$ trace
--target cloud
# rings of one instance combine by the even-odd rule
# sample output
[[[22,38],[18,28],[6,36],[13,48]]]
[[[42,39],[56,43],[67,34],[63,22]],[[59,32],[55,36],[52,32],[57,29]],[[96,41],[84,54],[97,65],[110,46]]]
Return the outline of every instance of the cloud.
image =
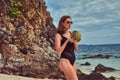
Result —
[[[61,17],[61,16],[66,15],[70,15],[72,17],[73,23],[73,29],[78,30],[83,34],[85,39],[91,38],[92,37],[101,39],[105,39],[107,43],[107,39],[109,37],[113,37],[113,39],[115,35],[120,41],[120,38],[116,36],[119,36],[120,36],[120,18],[120,0],[74,0],[59,0],[57,3],[57,0],[45,0],[46,2],[50,4],[49,7],[50,12],[54,20],[54,23],[57,27],[58,22]],[[104,37],[108,37],[106,38]],[[85,41],[87,41],[86,39]]]
[[[116,26],[112,29],[116,30],[116,32],[118,32],[120,36],[120,26]]]
[[[56,18],[55,21],[58,21],[59,18],[64,15],[68,15],[72,16],[73,20],[75,20],[77,25],[81,24],[81,26],[84,26],[92,24],[100,24],[104,22],[104,23],[106,22],[110,22],[116,20],[117,18],[120,19],[119,17],[118,17],[120,15],[120,11],[116,10],[116,11],[113,9],[116,9],[116,7],[120,7],[118,3],[119,2],[110,3],[110,0],[109,2],[105,0],[96,0],[98,1],[94,0],[93,1],[89,0],[86,0],[86,3],[78,0],[75,1],[71,0],[68,0],[64,1],[62,0],[57,3],[54,3],[60,6],[62,7],[58,10],[57,8],[57,10],[53,10],[51,9],[53,17]],[[102,18],[100,20],[100,17],[104,17]],[[116,17],[116,14],[119,15],[117,16]],[[55,1],[57,0],[52,0]],[[112,10],[114,11],[113,13]],[[101,14],[103,15],[98,15]],[[69,1],[69,3],[67,2]]]

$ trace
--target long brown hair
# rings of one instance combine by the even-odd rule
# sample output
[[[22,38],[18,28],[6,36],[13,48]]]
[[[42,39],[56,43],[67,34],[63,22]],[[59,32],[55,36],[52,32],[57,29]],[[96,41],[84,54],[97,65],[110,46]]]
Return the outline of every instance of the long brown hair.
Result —
[[[66,28],[61,24],[68,18],[72,19],[71,18],[71,17],[67,15],[64,16],[63,15],[59,21],[57,32],[57,33],[64,34],[66,30]]]

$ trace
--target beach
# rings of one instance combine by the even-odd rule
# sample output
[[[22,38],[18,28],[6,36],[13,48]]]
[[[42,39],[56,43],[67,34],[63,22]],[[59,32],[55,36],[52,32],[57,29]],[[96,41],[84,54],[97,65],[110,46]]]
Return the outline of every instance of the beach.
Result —
[[[61,79],[51,79],[45,78],[43,79],[33,78],[20,76],[10,75],[4,74],[0,74],[0,80],[63,80]]]
[[[41,80],[43,79],[32,78],[19,76],[11,75],[4,74],[0,74],[0,80]],[[45,79],[43,80],[47,80],[49,79]]]
[[[90,46],[91,45],[87,46],[87,45],[85,46],[79,46],[79,49],[76,53],[76,58],[77,58],[76,60],[77,66],[82,72],[86,74],[90,74],[94,69],[95,71],[95,67],[99,64],[101,64],[107,67],[113,68],[117,71],[113,71],[109,72],[111,71],[105,72],[100,73],[103,74],[106,78],[107,76],[107,78],[112,76],[116,78],[116,80],[120,80],[120,63],[119,65],[120,61],[120,57],[119,59],[120,54],[120,50],[118,49],[120,49],[120,45],[96,45],[92,46],[94,45]],[[88,62],[91,64],[88,66],[82,65],[80,65],[85,63]],[[107,54],[107,58],[106,56]]]
[[[107,78],[112,76],[116,78],[116,80],[120,80],[120,69],[119,71],[120,67],[120,64],[119,66],[120,61],[119,57],[118,59],[107,59],[109,60],[103,59],[89,59],[77,60],[77,66],[82,72],[86,74],[90,74],[95,68],[97,65],[98,63],[99,65],[99,63],[104,65],[105,66],[110,67],[116,69],[116,71],[110,72],[105,72],[100,74],[103,74],[106,78],[107,76]],[[79,64],[84,63],[86,62],[88,62],[92,65],[90,66],[82,66]]]

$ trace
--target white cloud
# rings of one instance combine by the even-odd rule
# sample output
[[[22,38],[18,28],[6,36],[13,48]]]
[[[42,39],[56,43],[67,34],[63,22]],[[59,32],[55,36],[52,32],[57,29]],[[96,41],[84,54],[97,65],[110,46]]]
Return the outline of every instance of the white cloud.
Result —
[[[87,16],[89,17],[85,17],[77,18],[75,19],[76,25],[83,26],[87,26],[85,27],[89,26],[88,27],[91,25],[97,25],[95,24],[99,25],[107,23],[110,23],[116,21],[116,19],[111,18],[113,17],[109,18],[103,18],[105,19],[101,18],[93,17]]]
[[[120,0],[59,0],[57,3],[57,0],[45,0],[51,2],[55,4],[56,4],[56,6],[52,6],[48,9],[51,11],[51,14],[54,20],[54,24],[57,26],[59,20],[61,16],[66,15],[70,15],[72,17],[73,21],[74,25],[73,23],[73,28],[80,31],[84,31],[83,33],[85,40],[87,37],[87,39],[92,37],[102,39],[106,37],[117,36],[117,35],[120,36],[120,24],[117,23],[120,22]],[[87,32],[87,27],[91,26],[89,25],[94,26],[90,28],[92,28],[97,27],[93,25],[98,25],[98,26],[102,25],[100,30],[96,30],[91,32]],[[57,5],[60,7],[59,9],[55,8]],[[54,8],[53,10],[52,7],[54,7]],[[83,26],[82,28],[80,27]],[[107,42],[107,37],[106,40]],[[104,28],[106,29],[103,29]]]
[[[83,2],[76,0],[78,1],[68,0],[65,1],[62,0],[57,3],[54,4],[58,4],[60,6],[61,4],[61,9],[55,11],[51,9],[53,17],[56,18],[55,21],[59,21],[58,20],[59,18],[64,15],[68,15],[72,16],[72,18],[78,22],[75,23],[79,25],[80,24],[84,26],[85,24],[85,26],[91,24],[99,24],[107,22],[115,21],[116,19],[120,19],[118,16],[115,15],[120,15],[120,11],[117,10],[116,12],[115,9],[113,13],[112,10],[116,8],[116,7],[120,7],[118,3],[118,2],[110,3],[110,0],[109,2],[105,0],[92,0],[94,1],[89,0],[85,1],[88,3],[83,3]],[[94,17],[95,13],[101,14],[99,13],[104,14],[104,12],[106,12],[105,15],[107,19],[98,19],[95,15]],[[76,16],[74,15],[78,14],[78,16]],[[83,17],[78,17],[81,16],[82,16],[83,14]],[[111,11],[111,13],[106,13],[109,12],[110,12]],[[55,1],[57,0],[52,0]],[[58,22],[54,22],[56,23]]]
[[[113,28],[118,31],[119,31],[120,34],[120,26],[117,26]]]
[[[98,37],[102,37],[100,38],[104,37],[108,37],[113,36],[120,35],[120,34],[117,34],[119,33],[114,30],[108,29],[104,29],[97,31],[89,32],[87,33],[91,34],[91,37],[97,38]]]

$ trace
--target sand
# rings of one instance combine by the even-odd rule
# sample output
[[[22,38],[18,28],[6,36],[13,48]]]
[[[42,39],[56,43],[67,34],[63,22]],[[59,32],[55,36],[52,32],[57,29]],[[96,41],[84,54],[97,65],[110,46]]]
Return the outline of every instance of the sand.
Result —
[[[47,79],[49,78],[42,79],[32,78],[19,76],[11,75],[4,74],[0,74],[0,80],[63,80],[61,79]]]

